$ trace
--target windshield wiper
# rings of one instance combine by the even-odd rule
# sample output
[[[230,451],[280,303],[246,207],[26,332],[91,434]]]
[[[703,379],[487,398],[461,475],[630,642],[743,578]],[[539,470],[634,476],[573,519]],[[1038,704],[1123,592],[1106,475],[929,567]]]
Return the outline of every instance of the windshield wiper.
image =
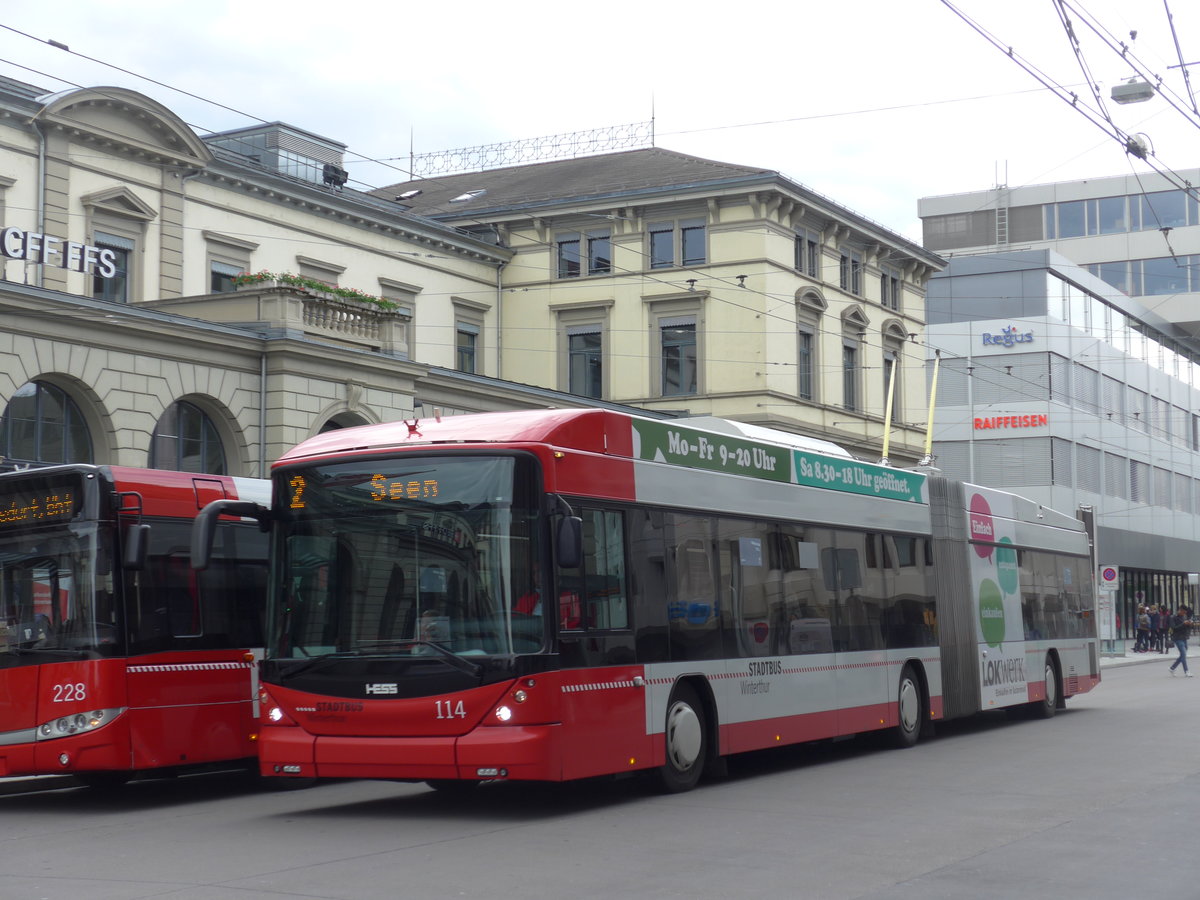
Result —
[[[453,666],[475,677],[482,673],[483,667],[460,657],[453,652],[434,642],[416,639],[382,642],[369,646],[361,646],[353,650],[332,652],[307,659],[301,664],[280,672],[281,679],[289,679],[308,671],[324,663],[341,659],[360,658],[376,656],[396,659],[383,648],[429,647]]]
[[[333,652],[305,659],[301,664],[285,670],[281,670],[280,678],[291,678],[308,671],[324,663],[335,660],[360,656],[361,654],[351,651]]]
[[[394,642],[394,646],[411,646],[428,647],[440,654],[449,662],[457,668],[474,676],[478,676],[483,671],[483,667],[460,657],[452,651],[435,642],[417,639]]]

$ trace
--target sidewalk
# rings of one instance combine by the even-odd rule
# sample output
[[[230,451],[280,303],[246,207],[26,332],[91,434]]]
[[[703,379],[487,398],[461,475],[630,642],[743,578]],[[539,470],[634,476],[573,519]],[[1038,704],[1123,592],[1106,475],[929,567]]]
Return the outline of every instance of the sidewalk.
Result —
[[[1107,668],[1158,662],[1172,662],[1179,656],[1173,644],[1166,654],[1155,652],[1137,653],[1133,652],[1134,640],[1112,642],[1117,648],[1117,654],[1105,653],[1103,648],[1107,647],[1109,642],[1101,641],[1102,652],[1100,662],[1102,671]],[[1192,661],[1194,649],[1189,644],[1189,663]],[[1200,658],[1194,664],[1200,666]]]

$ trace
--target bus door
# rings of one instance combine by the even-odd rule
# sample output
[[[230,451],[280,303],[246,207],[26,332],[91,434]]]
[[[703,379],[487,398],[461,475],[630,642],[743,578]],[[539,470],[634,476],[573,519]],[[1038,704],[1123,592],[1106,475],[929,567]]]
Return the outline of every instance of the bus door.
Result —
[[[637,684],[643,672],[635,657],[626,566],[625,520],[621,511],[585,507],[576,511],[582,518],[582,566],[559,571],[559,642],[563,687],[564,778],[576,778],[628,769],[630,759],[647,759],[650,745],[647,726],[646,688]]]
[[[834,533],[835,546],[823,550],[823,568],[826,585],[836,596],[833,633],[838,684],[838,734],[847,734],[879,728],[886,717],[892,714],[892,674],[889,670],[881,620],[885,589],[879,534],[839,530]]]
[[[201,573],[190,568],[190,521],[165,519],[152,522],[146,566],[140,571],[129,573],[131,656],[127,677],[136,769],[236,759],[253,756],[255,658],[262,643],[262,614],[265,601],[265,537],[253,526],[223,522],[217,529],[210,568]]]

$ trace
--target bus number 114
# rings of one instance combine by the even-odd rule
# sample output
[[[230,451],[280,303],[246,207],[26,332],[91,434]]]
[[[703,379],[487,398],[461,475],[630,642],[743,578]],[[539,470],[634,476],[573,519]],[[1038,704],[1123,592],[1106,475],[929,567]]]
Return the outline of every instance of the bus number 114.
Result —
[[[466,718],[466,713],[463,701],[459,700],[456,704],[449,700],[443,701],[435,701],[437,709],[437,719]]]

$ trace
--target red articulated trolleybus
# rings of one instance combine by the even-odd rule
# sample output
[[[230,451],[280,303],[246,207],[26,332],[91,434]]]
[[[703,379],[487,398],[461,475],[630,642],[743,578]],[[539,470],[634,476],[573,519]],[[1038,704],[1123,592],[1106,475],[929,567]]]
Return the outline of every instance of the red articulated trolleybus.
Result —
[[[1080,522],[1019,497],[942,477],[861,462],[828,443],[717,419],[658,421],[603,409],[479,414],[338,430],[315,437],[286,454],[273,468],[273,506],[218,501],[198,519],[192,562],[203,566],[207,532],[221,513],[258,517],[273,528],[266,655],[261,666],[259,755],[264,775],[422,780],[442,789],[498,780],[564,780],[643,770],[655,771],[668,791],[689,789],[728,754],[884,729],[907,747],[939,720],[1010,706],[1051,717],[1067,698],[1100,682],[1088,540]]]
[[[0,776],[69,774],[95,786],[116,785],[137,773],[174,771],[255,758],[257,659],[261,654],[267,567],[267,538],[253,521],[222,520],[215,536],[210,570],[197,574],[188,563],[193,522],[202,507],[217,498],[269,499],[268,481],[94,465],[65,465],[0,474]]]

